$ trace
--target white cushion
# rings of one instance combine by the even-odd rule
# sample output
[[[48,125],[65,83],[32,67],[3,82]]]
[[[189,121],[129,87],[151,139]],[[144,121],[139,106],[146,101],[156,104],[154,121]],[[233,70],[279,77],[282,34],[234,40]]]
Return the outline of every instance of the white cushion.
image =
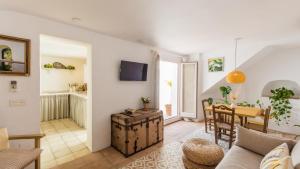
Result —
[[[296,145],[294,147],[291,153],[292,161],[293,165],[295,169],[300,169],[300,141],[298,141]]]
[[[283,158],[271,161],[268,161],[270,162],[264,164],[260,169],[294,169],[292,163],[291,157],[289,156],[285,156],[287,157],[283,157]]]
[[[266,168],[268,168],[273,165],[277,163],[278,163],[278,161],[285,157],[289,156],[289,152],[288,145],[285,143],[283,143],[272,150],[267,154],[265,156],[261,162],[260,167],[261,169]]]

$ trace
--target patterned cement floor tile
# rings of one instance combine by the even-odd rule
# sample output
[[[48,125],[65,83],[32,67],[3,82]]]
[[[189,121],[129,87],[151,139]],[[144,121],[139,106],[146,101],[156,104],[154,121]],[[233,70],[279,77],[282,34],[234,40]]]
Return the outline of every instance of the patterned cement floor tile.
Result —
[[[200,138],[209,140],[213,142],[214,142],[214,137],[213,133],[207,133],[206,134],[204,130],[197,130],[197,131],[189,135],[178,142],[175,142],[165,145],[157,150],[154,151],[130,163],[125,166],[120,168],[121,169],[184,169],[184,166],[182,160],[182,155],[181,146],[184,141],[191,138]],[[228,142],[221,140],[220,139],[219,144],[223,149],[225,153],[226,152],[228,151]]]

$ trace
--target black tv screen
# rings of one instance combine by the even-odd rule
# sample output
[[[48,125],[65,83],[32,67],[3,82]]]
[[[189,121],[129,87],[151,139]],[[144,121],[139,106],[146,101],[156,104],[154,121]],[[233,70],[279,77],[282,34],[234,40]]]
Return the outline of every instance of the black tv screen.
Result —
[[[134,62],[126,61],[121,61],[120,72],[120,80],[123,81],[146,81],[147,79],[147,74],[148,64]]]

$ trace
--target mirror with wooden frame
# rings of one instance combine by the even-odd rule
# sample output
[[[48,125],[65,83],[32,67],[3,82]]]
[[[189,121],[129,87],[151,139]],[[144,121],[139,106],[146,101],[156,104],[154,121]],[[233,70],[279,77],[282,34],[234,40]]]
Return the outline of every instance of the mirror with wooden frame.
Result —
[[[3,35],[0,35],[0,75],[14,75],[25,76],[29,76],[30,72],[30,40],[21,38]]]

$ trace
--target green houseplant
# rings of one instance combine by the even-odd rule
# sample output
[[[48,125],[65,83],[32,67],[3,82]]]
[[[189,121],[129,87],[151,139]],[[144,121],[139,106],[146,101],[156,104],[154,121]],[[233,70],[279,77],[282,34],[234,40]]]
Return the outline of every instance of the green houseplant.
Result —
[[[210,97],[209,99],[208,97],[208,104],[211,105],[212,105],[214,100],[212,100],[214,99]]]
[[[262,109],[263,105],[263,103],[259,98],[256,102],[256,103],[259,107],[260,108]]]
[[[289,100],[293,95],[294,97],[294,92],[284,87],[283,87],[272,90],[271,89],[272,96],[268,97],[271,102],[272,107],[273,111],[271,113],[271,117],[275,118],[276,121],[279,126],[280,124],[280,122],[288,120],[290,117],[292,107],[290,102]],[[287,121],[286,123],[288,123]]]
[[[222,86],[218,89],[220,89],[222,96],[224,100],[225,105],[226,104],[229,104],[228,100],[228,96],[232,90],[230,86]]]

